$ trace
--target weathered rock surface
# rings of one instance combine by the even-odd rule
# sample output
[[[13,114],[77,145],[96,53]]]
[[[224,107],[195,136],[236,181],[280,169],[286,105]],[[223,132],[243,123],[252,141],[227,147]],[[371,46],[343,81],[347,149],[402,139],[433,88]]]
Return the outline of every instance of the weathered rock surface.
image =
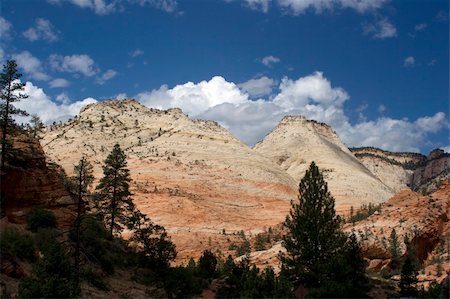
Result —
[[[107,101],[85,107],[76,118],[63,125],[50,129],[45,133],[41,142],[46,153],[55,162],[61,165],[69,174],[82,155],[86,155],[94,165],[94,171],[97,179],[102,176],[101,165],[115,143],[119,143],[127,154],[129,167],[133,181],[133,198],[139,209],[150,216],[153,221],[166,227],[177,245],[181,257],[200,253],[209,237],[214,236],[221,237],[224,228],[227,232],[236,232],[242,230],[249,232],[259,232],[266,226],[275,225],[283,220],[290,207],[290,200],[295,199],[297,195],[297,183],[277,165],[239,141],[215,122],[190,119],[178,109],[171,109],[164,111],[146,108],[134,100],[123,101]]]
[[[359,161],[342,142],[333,130],[328,125],[296,116],[288,116],[283,118],[279,125],[260,142],[254,146],[254,150],[262,155],[269,157],[278,164],[298,182],[303,177],[312,160],[321,168],[328,183],[329,189],[336,200],[336,208],[338,212],[348,212],[351,206],[358,207],[363,204],[384,202],[392,196],[394,192],[364,166]]]
[[[400,241],[401,254],[405,253],[406,247],[403,241],[406,234],[416,248],[418,260],[424,264],[423,276],[419,278],[424,282],[435,279],[441,282],[447,277],[445,273],[450,267],[450,263],[448,259],[448,241],[450,212],[449,207],[450,185],[447,179],[438,190],[430,195],[425,196],[407,189],[401,191],[382,205],[381,212],[373,214],[365,220],[357,222],[354,225],[350,223],[344,226],[344,230],[348,232],[354,231],[362,243],[364,256],[371,261],[382,261],[386,264],[390,258],[389,247],[390,234],[394,228]],[[439,276],[428,268],[436,269],[436,260],[437,256],[442,259],[443,271]]]
[[[66,190],[64,186],[62,169],[54,163],[47,163],[45,155],[37,139],[33,139],[23,135],[11,137],[13,158],[7,163],[5,173],[2,174],[0,181],[0,189],[6,199],[4,209],[9,222],[16,223],[25,223],[27,213],[35,206],[40,206],[53,211],[56,215],[59,226],[66,226],[71,225],[74,218],[73,208],[75,203]]]
[[[411,186],[413,190],[420,191],[424,193],[428,193],[433,191],[437,189],[438,185],[437,184],[438,182],[450,177],[450,154],[445,152],[440,149],[435,149],[426,157],[426,161],[415,170],[412,176],[411,181]]]

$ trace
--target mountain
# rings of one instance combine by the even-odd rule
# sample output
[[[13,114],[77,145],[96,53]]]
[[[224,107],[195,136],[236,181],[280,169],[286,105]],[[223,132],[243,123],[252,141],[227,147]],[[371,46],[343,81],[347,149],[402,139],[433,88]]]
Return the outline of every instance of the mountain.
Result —
[[[336,198],[336,208],[338,212],[348,212],[351,206],[358,207],[363,204],[384,202],[393,195],[394,191],[367,169],[352,153],[344,144],[330,126],[299,116],[286,116],[281,121],[263,140],[256,144],[254,148],[255,152],[270,158],[295,179],[298,183],[308,168],[311,161],[315,161],[323,172],[331,193]]]
[[[132,186],[133,198],[139,209],[150,216],[153,221],[166,227],[177,246],[180,257],[195,256],[203,250],[206,244],[220,248],[227,248],[229,235],[243,230],[248,233],[262,231],[264,227],[275,225],[284,220],[290,206],[290,200],[297,198],[297,183],[284,170],[267,158],[257,153],[234,137],[216,122],[190,119],[179,109],[160,110],[147,108],[133,100],[114,100],[89,105],[82,109],[78,116],[61,125],[52,126],[44,133],[41,142],[46,153],[53,161],[61,165],[69,175],[73,172],[73,167],[84,154],[94,165],[94,173],[97,180],[102,176],[101,165],[115,143],[119,143],[127,155],[128,166],[133,180]]]

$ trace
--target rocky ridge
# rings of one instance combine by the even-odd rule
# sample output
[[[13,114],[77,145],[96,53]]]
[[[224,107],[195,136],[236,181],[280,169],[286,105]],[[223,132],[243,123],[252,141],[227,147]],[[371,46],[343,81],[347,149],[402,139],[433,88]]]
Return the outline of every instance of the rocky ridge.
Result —
[[[363,204],[384,202],[393,195],[394,191],[373,174],[360,162],[344,144],[330,126],[298,116],[288,116],[283,118],[279,125],[260,142],[255,145],[254,150],[261,155],[269,157],[288,173],[298,182],[302,178],[310,163],[314,160],[324,173],[331,193],[336,198],[336,208],[338,212],[348,212],[351,206],[358,207]]]
[[[82,155],[86,155],[94,165],[94,174],[97,179],[102,176],[101,165],[115,143],[119,143],[125,151],[133,183],[132,189],[134,200],[140,210],[149,215],[153,221],[166,227],[177,245],[180,257],[195,256],[199,254],[205,243],[209,242],[222,249],[228,246],[224,241],[228,238],[223,232],[233,233],[242,230],[248,233],[254,233],[262,231],[264,227],[277,224],[283,220],[290,207],[290,200],[295,199],[297,195],[297,183],[277,165],[236,139],[216,122],[190,119],[179,109],[160,110],[147,108],[132,99],[121,101],[107,101],[86,106],[77,117],[62,125],[49,128],[45,133],[41,142],[46,153],[53,161],[61,165],[69,174]]]

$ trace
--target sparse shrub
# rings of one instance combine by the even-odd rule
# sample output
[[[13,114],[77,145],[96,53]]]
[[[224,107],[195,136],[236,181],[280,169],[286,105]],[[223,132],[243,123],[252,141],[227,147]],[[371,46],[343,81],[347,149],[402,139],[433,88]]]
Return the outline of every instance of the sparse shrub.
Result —
[[[27,217],[27,229],[32,231],[35,232],[40,228],[52,228],[56,227],[56,218],[53,212],[44,209],[40,207],[34,207],[30,212]]]
[[[35,256],[34,251],[34,243],[31,237],[27,234],[21,233],[18,229],[12,228],[8,228],[0,233],[0,240],[1,238],[0,247],[0,259],[9,259],[13,260],[17,259],[26,260],[34,260]]]

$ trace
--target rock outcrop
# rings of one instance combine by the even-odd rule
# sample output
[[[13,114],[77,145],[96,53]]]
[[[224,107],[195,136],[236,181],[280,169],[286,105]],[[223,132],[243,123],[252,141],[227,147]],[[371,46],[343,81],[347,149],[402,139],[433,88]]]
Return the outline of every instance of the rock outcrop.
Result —
[[[291,200],[297,198],[297,184],[287,173],[269,159],[255,152],[250,148],[236,139],[216,122],[190,119],[179,109],[160,110],[147,108],[133,100],[107,101],[86,106],[77,117],[62,125],[52,127],[45,133],[41,143],[47,155],[55,162],[59,164],[70,174],[74,166],[83,154],[94,164],[94,172],[97,179],[102,176],[101,165],[116,142],[126,151],[128,164],[133,182],[132,188],[134,200],[140,210],[149,215],[153,221],[166,227],[177,245],[181,257],[200,253],[208,239],[218,237],[227,238],[222,232],[236,232],[242,230],[249,232],[261,232],[262,228],[282,222],[289,209]],[[229,246],[219,242],[222,250]]]
[[[1,174],[0,183],[0,189],[5,199],[4,208],[5,213],[9,222],[21,224],[25,223],[28,212],[35,206],[41,206],[54,212],[57,218],[58,224],[63,227],[71,225],[74,218],[74,202],[64,187],[64,173],[60,167],[53,163],[47,163],[45,155],[37,139],[27,137],[25,134],[11,137],[12,146],[10,151],[11,155],[6,166],[5,173]]]
[[[408,188],[425,193],[430,193],[436,190],[439,186],[440,182],[448,178],[450,173],[450,154],[446,153],[442,150],[438,149],[432,150],[428,156],[416,153],[396,153],[370,147],[364,147],[362,148],[352,148],[351,150],[356,157],[374,174],[387,185],[397,192],[404,188]]]
[[[336,208],[338,212],[348,212],[351,206],[358,207],[363,204],[384,202],[392,196],[394,192],[364,166],[359,161],[342,142],[334,131],[328,125],[296,116],[288,116],[283,118],[279,125],[260,142],[254,146],[254,150],[261,155],[269,157],[294,178],[298,183],[313,160],[322,169],[330,191],[336,200]]]

